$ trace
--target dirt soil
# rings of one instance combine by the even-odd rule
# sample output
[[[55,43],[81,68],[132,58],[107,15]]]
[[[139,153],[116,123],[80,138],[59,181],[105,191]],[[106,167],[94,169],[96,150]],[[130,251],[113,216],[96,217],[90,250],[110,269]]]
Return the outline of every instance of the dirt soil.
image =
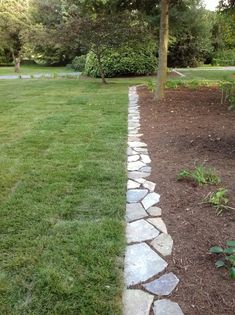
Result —
[[[163,218],[166,223],[168,230],[174,241],[174,248],[173,253],[167,260],[169,264],[168,271],[174,272],[180,278],[180,283],[177,289],[169,299],[180,304],[185,315],[235,315],[235,282],[230,279],[226,270],[215,268],[216,257],[208,252],[210,247],[216,245],[223,245],[228,240],[235,239],[235,211],[225,211],[222,216],[217,216],[214,208],[201,203],[203,198],[208,192],[217,190],[220,186],[229,189],[230,205],[235,208],[235,112],[229,112],[226,105],[220,105],[221,94],[217,88],[203,88],[196,90],[185,89],[167,90],[165,100],[157,103],[153,100],[153,96],[145,87],[140,87],[138,91],[140,98],[143,139],[148,145],[152,162],[152,173],[150,179],[156,183],[156,191],[161,194],[160,206],[163,211]],[[203,164],[216,168],[216,169],[223,182],[216,186],[197,186],[191,182],[178,182],[176,178],[181,169],[193,169],[195,164]]]

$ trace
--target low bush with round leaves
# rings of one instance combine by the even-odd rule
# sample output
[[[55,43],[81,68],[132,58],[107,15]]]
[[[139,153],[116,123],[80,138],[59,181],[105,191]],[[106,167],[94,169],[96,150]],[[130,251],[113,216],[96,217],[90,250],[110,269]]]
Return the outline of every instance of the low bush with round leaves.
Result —
[[[106,77],[113,77],[127,75],[148,75],[154,73],[157,69],[157,59],[154,52],[153,48],[138,48],[134,49],[129,47],[125,47],[118,50],[107,50],[105,54],[102,59],[103,70]],[[85,74],[92,77],[100,77],[100,73],[96,56],[93,52],[89,52],[87,56],[85,68]]]

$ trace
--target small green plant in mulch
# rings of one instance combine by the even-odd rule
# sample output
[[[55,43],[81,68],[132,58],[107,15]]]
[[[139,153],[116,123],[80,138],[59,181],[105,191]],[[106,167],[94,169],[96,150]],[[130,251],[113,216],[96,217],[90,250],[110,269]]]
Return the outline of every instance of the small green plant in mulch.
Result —
[[[155,92],[156,85],[154,81],[152,80],[148,80],[146,85],[147,85],[148,90],[153,93]]]
[[[181,170],[179,174],[177,176],[177,181],[186,180],[194,181],[196,184],[201,186],[202,185],[210,184],[212,185],[220,183],[220,178],[216,173],[215,169],[206,167],[203,165],[199,165],[195,167],[195,169],[191,171],[186,169]]]
[[[229,206],[228,203],[229,203],[228,190],[222,187],[217,190],[218,191],[212,192],[211,192],[204,198],[204,202],[202,203],[206,203],[211,205],[216,208],[216,211],[219,216],[224,210],[235,210],[235,208]]]
[[[216,262],[215,265],[217,268],[221,268],[222,267],[227,269],[229,273],[231,279],[235,279],[235,242],[234,240],[230,240],[226,242],[226,247],[223,248],[219,246],[214,246],[209,249],[210,253],[215,254],[219,256],[219,258]]]
[[[234,110],[235,108],[235,80],[231,81],[227,81],[223,82],[220,84],[220,88],[222,93],[221,96],[221,104],[228,102],[229,106],[229,110]]]

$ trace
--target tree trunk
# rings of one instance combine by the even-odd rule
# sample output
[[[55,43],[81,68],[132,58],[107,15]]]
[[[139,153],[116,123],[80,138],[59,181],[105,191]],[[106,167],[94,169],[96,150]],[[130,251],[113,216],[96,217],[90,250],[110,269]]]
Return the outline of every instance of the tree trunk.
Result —
[[[12,51],[12,56],[14,64],[14,69],[16,73],[19,73],[20,71],[20,65],[21,59],[20,55],[19,57],[16,57],[13,50]]]
[[[100,56],[98,55],[97,54],[97,58],[100,74],[101,78],[103,83],[106,84],[107,84],[107,81],[106,81],[103,68]]]
[[[164,87],[166,82],[167,76],[167,56],[168,48],[169,26],[169,0],[161,0],[161,15],[160,30],[160,34],[159,55],[159,61],[157,79],[157,84],[155,97],[158,101],[164,98]]]

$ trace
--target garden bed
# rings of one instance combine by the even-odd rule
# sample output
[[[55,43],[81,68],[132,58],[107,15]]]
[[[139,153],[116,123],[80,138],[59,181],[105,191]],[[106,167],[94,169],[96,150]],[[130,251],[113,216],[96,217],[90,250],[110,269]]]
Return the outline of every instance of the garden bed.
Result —
[[[215,265],[216,257],[208,252],[210,247],[216,245],[224,245],[227,240],[235,239],[234,211],[226,211],[218,217],[214,208],[201,203],[204,196],[220,187],[228,188],[229,194],[229,204],[235,208],[235,112],[229,112],[226,105],[220,105],[221,93],[217,88],[201,88],[197,90],[192,90],[184,88],[166,91],[166,100],[156,103],[152,95],[145,87],[140,87],[138,91],[140,96],[142,131],[144,135],[143,139],[148,145],[152,162],[152,172],[150,180],[157,183],[157,190],[161,195],[160,206],[163,210],[163,218],[174,241],[174,249],[173,254],[168,260],[168,270],[174,272],[180,279],[179,287],[170,299],[179,303],[183,310],[185,315],[233,315],[235,302],[234,291],[235,282],[230,279],[226,269],[216,270]],[[200,164],[204,164],[215,168],[222,181],[221,183],[215,186],[197,186],[193,182],[177,181],[177,175],[183,169],[191,169]]]

